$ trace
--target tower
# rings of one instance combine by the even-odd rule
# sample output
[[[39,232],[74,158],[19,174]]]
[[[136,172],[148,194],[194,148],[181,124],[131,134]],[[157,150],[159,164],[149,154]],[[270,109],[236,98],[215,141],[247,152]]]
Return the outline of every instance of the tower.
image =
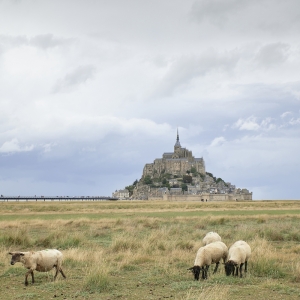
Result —
[[[180,140],[179,142],[179,138],[178,127],[177,130],[177,137],[176,142],[174,146],[174,152],[176,152],[176,149],[180,149],[181,147]]]

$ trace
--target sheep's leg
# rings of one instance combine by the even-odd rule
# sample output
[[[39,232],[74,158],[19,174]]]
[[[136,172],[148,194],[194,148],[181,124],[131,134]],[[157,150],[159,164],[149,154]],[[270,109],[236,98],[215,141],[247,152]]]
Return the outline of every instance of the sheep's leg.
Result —
[[[27,273],[29,272],[26,272],[25,277],[25,284],[24,282],[25,286],[28,286],[28,274]]]
[[[219,262],[218,263],[217,261],[216,266],[214,270],[213,273],[214,275],[217,271],[218,270]]]
[[[206,267],[206,280],[208,278],[208,274],[209,266],[208,264]]]
[[[240,278],[244,277],[243,276],[242,272],[242,268],[244,264],[242,262],[240,265]]]
[[[235,267],[236,273],[235,271],[235,276],[238,276],[238,270],[239,270],[238,266]]]
[[[235,274],[235,266],[233,264],[231,272],[232,276],[236,275]]]
[[[36,282],[35,281],[34,278],[34,274],[33,269],[31,273],[32,279],[32,283]]]
[[[26,271],[25,278],[25,285],[28,286],[28,275],[31,274],[32,278],[32,283],[34,283],[34,278],[33,271],[31,268],[27,273]]]
[[[61,274],[65,279],[66,277],[62,269],[60,268],[59,270]]]
[[[54,281],[55,281],[58,274],[59,270],[57,266],[55,266],[56,270],[54,277]]]
[[[245,270],[244,270],[247,274],[247,261],[245,261]]]
[[[202,271],[201,269],[202,273],[202,279],[205,279],[205,267],[202,267]]]
[[[207,275],[209,267],[210,266],[205,266],[204,268],[203,266],[202,277],[203,279],[207,279]]]

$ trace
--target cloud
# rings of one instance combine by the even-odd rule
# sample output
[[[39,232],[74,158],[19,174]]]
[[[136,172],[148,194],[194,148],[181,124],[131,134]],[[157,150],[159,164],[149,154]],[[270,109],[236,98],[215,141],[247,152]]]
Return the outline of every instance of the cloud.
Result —
[[[289,124],[294,125],[296,125],[300,124],[300,118],[294,119],[293,117],[289,122]]]
[[[258,130],[260,129],[260,125],[257,122],[255,117],[253,115],[245,120],[243,119],[239,119],[233,126],[233,128],[238,128],[240,130]]]
[[[18,47],[23,45],[27,45],[28,44],[28,40],[26,36],[24,35],[11,36],[7,35],[0,35],[0,43],[2,46],[11,47]]]
[[[157,92],[159,96],[168,96],[172,95],[175,91],[180,89],[185,88],[190,84],[192,80],[199,77],[203,77],[211,73],[217,73],[219,74],[232,72],[236,66],[238,62],[240,57],[239,53],[235,50],[223,52],[218,52],[212,49],[211,50],[203,53],[199,55],[195,55],[183,56],[177,58],[168,66],[166,74],[162,77],[158,86]]]
[[[276,129],[278,127],[272,122],[274,121],[272,118],[268,117],[264,119],[259,122],[257,118],[253,116],[251,116],[246,119],[243,119],[241,118],[233,124],[232,128],[236,128],[239,130],[255,131],[262,130],[267,131]]]
[[[66,0],[47,1],[20,1],[17,6],[9,1],[0,1],[1,18],[0,53],[0,164],[2,168],[0,183],[6,193],[39,191],[46,195],[58,190],[64,194],[101,192],[106,195],[133,182],[140,175],[145,164],[173,149],[178,126],[181,145],[192,151],[195,156],[204,158],[208,171],[237,185],[274,198],[286,191],[286,186],[297,196],[296,180],[300,164],[298,156],[300,130],[299,111],[300,89],[299,74],[300,64],[299,37],[300,25],[298,0],[281,1],[277,0],[200,0],[143,2],[136,0],[122,1]]]
[[[93,79],[94,76],[96,72],[96,68],[94,66],[90,65],[86,65],[84,66],[80,66],[78,67],[74,70],[66,74],[64,78],[57,80],[56,84],[54,85],[53,90],[54,93],[65,92],[71,91],[73,88],[77,87],[81,84],[82,84],[86,83],[89,79]]]
[[[278,42],[280,43],[273,43],[265,45],[264,46],[260,48],[255,57],[255,61],[259,64],[265,67],[269,67],[275,65],[281,64],[287,60],[288,58],[288,52],[290,48],[291,47],[287,44],[282,43]]]
[[[292,114],[292,112],[288,111],[284,112],[283,115],[282,113],[280,117],[283,118],[284,118]]]
[[[6,35],[0,35],[0,44],[5,51],[7,51],[11,49],[23,46],[35,47],[46,50],[50,48],[61,46],[69,45],[74,42],[74,38],[65,38],[54,36],[53,34],[49,33],[45,34],[37,35],[29,37],[26,35],[18,35],[14,36]]]
[[[220,146],[226,142],[226,139],[223,137],[218,137],[216,138],[211,142],[210,147],[216,147]]]
[[[30,45],[38,47],[42,49],[54,48],[55,47],[67,45],[74,41],[74,39],[68,38],[55,37],[53,34],[41,34],[43,35],[39,35],[32,37],[29,41]]]
[[[263,36],[270,38],[270,36],[281,36],[283,37],[288,34],[295,33],[299,30],[300,24],[298,13],[300,6],[299,2],[296,0],[288,0],[283,2],[279,0],[255,0],[251,1],[243,0],[229,0],[225,1],[219,0],[200,0],[194,2],[190,14],[192,19],[201,24],[201,26],[206,23],[216,27],[221,31],[227,34],[230,33],[235,35],[240,34],[242,39],[246,36],[256,37]]]
[[[31,151],[35,148],[34,147],[33,145],[27,146],[21,146],[18,140],[16,138],[9,141],[4,142],[0,148],[0,153],[9,153],[22,152],[26,152]]]
[[[201,22],[207,20],[219,26],[227,22],[229,18],[233,13],[237,13],[239,10],[244,9],[249,5],[249,2],[238,0],[229,0],[225,1],[219,0],[203,0],[199,1],[195,1],[192,7],[191,15],[196,21]]]

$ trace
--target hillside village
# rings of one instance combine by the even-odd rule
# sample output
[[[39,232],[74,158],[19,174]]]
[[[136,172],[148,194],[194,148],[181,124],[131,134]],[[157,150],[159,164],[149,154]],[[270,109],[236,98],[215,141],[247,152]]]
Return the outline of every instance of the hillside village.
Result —
[[[246,189],[236,188],[236,186],[220,178],[214,177],[212,173],[206,172],[205,167],[205,163],[203,158],[196,158],[192,155],[192,151],[182,147],[180,143],[178,131],[174,148],[174,152],[169,152],[163,153],[162,158],[155,159],[153,163],[147,163],[144,167],[142,176],[140,180],[136,180],[133,184],[128,186],[121,190],[116,190],[111,196],[120,199],[145,200],[163,200],[178,201],[182,200],[215,201],[245,201],[252,200],[252,193]]]

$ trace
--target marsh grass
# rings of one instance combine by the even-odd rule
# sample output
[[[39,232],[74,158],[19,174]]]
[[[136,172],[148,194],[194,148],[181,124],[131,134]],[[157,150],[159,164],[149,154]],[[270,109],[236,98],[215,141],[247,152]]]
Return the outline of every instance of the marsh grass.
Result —
[[[252,276],[272,278],[282,278],[286,276],[286,272],[282,266],[282,259],[281,255],[277,251],[268,241],[260,238],[256,238],[251,242],[252,253],[251,260],[249,260],[249,265],[251,262],[251,272]]]
[[[16,299],[20,299],[24,300],[31,299],[35,299],[39,297],[40,296],[36,293],[32,293],[28,292],[22,295],[16,296]]]
[[[32,245],[32,241],[30,237],[26,228],[17,228],[14,230],[10,230],[0,236],[0,245],[17,248],[24,248],[24,249],[29,247]]]
[[[219,284],[215,284],[217,285],[211,286],[201,287],[199,291],[199,289],[195,290],[196,289],[192,288],[182,297],[175,297],[176,300],[225,300],[230,299],[228,296],[228,292],[229,288]]]
[[[300,262],[298,261],[291,263],[292,277],[294,282],[299,283],[300,283]]]
[[[242,294],[244,299],[256,299],[248,295],[256,295],[259,290],[263,299],[267,299],[274,290],[283,295],[283,299],[293,299],[300,294],[300,290],[297,286],[300,281],[300,270],[298,259],[300,252],[298,226],[300,218],[295,215],[281,215],[274,213],[276,209],[290,211],[300,209],[300,202],[278,203],[204,203],[175,203],[125,202],[115,203],[57,203],[58,208],[45,204],[44,208],[40,203],[18,205],[0,206],[0,213],[10,214],[19,212],[18,220],[0,221],[0,270],[1,286],[8,286],[13,282],[17,293],[11,294],[4,289],[5,299],[38,299],[47,299],[55,297],[85,299],[162,299],[167,298],[180,300],[217,299],[240,299]],[[228,246],[241,239],[247,241],[252,249],[252,255],[249,261],[247,274],[244,278],[226,277],[224,273],[224,267],[220,265],[217,274],[212,274],[213,267],[210,268],[207,280],[194,281],[193,276],[187,269],[192,266],[198,249],[202,244],[202,239],[208,231],[217,231]],[[11,250],[40,250],[45,248],[59,248],[64,254],[63,269],[67,277],[65,281],[59,274],[57,282],[52,281],[53,271],[46,274],[36,272],[36,283],[23,290],[25,270],[21,264],[10,266],[10,257],[7,253]],[[249,209],[265,212],[257,215],[243,213]],[[37,213],[40,212],[38,219],[27,217],[31,213]],[[65,214],[69,218],[60,218]],[[109,218],[103,217],[110,214]]]
[[[113,289],[113,285],[111,283],[111,277],[109,276],[109,272],[108,268],[102,265],[100,266],[94,266],[87,270],[84,281],[82,289],[82,291],[84,291],[92,293],[99,293]]]

